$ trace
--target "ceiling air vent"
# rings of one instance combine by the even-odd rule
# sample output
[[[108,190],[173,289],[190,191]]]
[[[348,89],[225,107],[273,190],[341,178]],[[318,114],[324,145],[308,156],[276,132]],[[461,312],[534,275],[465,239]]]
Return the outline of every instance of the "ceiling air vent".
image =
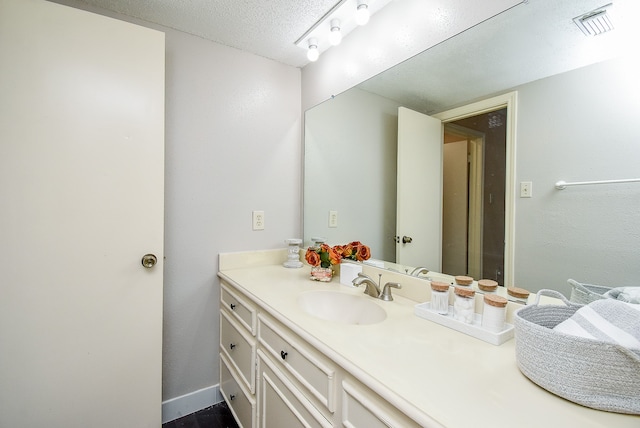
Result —
[[[573,20],[585,35],[590,36],[594,36],[613,30],[613,25],[609,16],[607,13],[607,8],[611,7],[613,4],[608,4],[585,14],[574,18]]]

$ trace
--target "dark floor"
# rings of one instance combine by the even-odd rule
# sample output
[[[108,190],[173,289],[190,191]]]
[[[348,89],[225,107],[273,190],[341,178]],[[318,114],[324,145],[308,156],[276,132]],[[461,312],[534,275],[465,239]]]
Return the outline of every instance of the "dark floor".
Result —
[[[215,405],[204,409],[197,412],[163,424],[161,428],[239,428],[233,417],[225,401],[223,401]]]

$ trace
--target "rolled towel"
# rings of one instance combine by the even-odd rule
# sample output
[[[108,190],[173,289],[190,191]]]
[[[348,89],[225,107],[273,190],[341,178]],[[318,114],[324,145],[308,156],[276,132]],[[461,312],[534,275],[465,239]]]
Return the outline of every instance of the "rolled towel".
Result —
[[[614,299],[629,303],[636,304],[640,304],[640,287],[636,286],[637,287],[623,287],[615,288],[609,291],[604,294],[605,297]]]
[[[640,351],[640,305],[631,304],[611,299],[601,299],[588,304],[577,310],[571,317],[557,325],[554,329],[563,333],[620,345],[627,348]]]

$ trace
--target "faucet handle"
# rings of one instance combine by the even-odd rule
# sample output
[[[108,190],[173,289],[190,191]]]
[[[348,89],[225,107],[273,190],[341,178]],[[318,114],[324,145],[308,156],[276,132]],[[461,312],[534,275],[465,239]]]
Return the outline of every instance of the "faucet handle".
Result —
[[[386,283],[381,294],[380,294],[379,298],[384,301],[393,301],[393,299],[390,288],[394,288],[401,289],[402,287],[400,283],[391,282],[387,282],[389,283]]]

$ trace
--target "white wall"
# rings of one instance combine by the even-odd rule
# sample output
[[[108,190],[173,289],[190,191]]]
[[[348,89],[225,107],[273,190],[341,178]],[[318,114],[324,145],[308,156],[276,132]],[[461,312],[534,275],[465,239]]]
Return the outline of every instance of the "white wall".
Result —
[[[218,379],[218,303],[217,256],[219,252],[284,247],[284,238],[300,237],[300,176],[301,172],[300,117],[300,71],[296,69],[178,32],[167,32],[167,130],[166,201],[165,336],[163,381],[165,398],[173,397],[216,383]],[[265,231],[251,231],[252,209],[265,211]]]
[[[223,252],[285,247],[284,238],[301,237],[301,95],[300,70],[180,32],[105,12],[72,0],[61,0],[62,3],[158,29],[166,33],[166,153],[164,326],[163,363],[163,401],[218,384],[219,284],[216,275],[218,268],[218,253]],[[265,231],[251,231],[251,210],[265,210]]]

